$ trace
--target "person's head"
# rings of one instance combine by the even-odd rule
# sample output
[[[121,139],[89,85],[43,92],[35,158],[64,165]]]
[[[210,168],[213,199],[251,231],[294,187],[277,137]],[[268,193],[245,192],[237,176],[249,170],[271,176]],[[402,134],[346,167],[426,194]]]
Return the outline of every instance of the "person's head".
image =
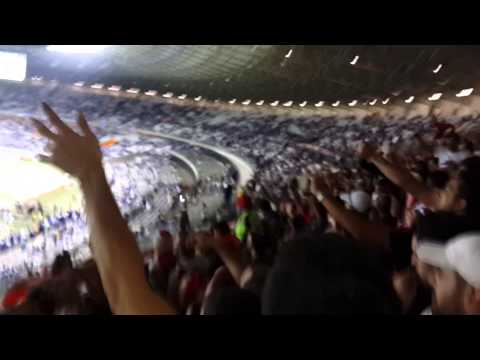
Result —
[[[221,221],[216,223],[215,223],[212,228],[212,232],[214,237],[217,238],[223,238],[232,233],[229,226],[227,222],[225,221]]]
[[[430,172],[430,173],[427,178],[427,183],[430,187],[440,189],[444,189],[448,183],[449,179],[449,175],[447,172],[440,170],[435,170],[437,171]]]
[[[56,302],[54,297],[52,293],[46,288],[40,286],[31,290],[27,298],[26,302],[33,313],[37,314],[48,315],[54,315],[56,307]]]
[[[334,234],[305,233],[287,244],[279,255],[267,279],[262,298],[262,313],[267,314],[326,314],[330,315],[341,314],[383,314],[392,312],[391,294],[392,288],[381,269],[374,266],[369,254],[356,246],[352,241]]]
[[[160,232],[160,236],[157,247],[155,249],[156,255],[164,254],[166,253],[173,252],[173,238],[169,231],[163,230],[161,231]]]
[[[253,261],[263,263],[269,263],[271,259],[270,260],[270,256],[273,252],[273,243],[267,234],[255,232],[248,232],[246,244],[247,248]]]
[[[250,198],[250,197],[245,194],[243,194],[237,198],[236,205],[237,210],[242,211],[246,211],[251,210],[252,206],[252,202]]]
[[[446,241],[439,241],[435,239],[426,239],[418,244],[416,250],[417,257],[421,262],[429,264],[433,268],[430,282],[433,289],[432,311],[439,314],[480,314],[480,232],[467,232],[456,236]]]
[[[261,315],[261,307],[260,298],[249,290],[239,288],[237,287],[231,286],[218,289],[212,292],[205,303],[204,311],[205,315]]]
[[[456,171],[452,173],[449,180],[441,194],[441,201],[440,210],[471,214],[477,214],[480,210],[480,192],[478,187],[480,183],[480,157],[473,157],[463,160]]]
[[[69,251],[65,251],[61,254],[56,256],[52,265],[51,271],[52,275],[59,275],[66,271],[73,269],[73,265]]]

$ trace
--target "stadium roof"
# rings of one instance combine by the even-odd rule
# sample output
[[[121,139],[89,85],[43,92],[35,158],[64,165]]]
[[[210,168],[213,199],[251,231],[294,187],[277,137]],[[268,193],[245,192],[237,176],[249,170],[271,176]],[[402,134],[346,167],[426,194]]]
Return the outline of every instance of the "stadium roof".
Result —
[[[70,83],[82,81],[88,84],[101,83],[108,86],[117,85],[127,88],[134,87],[143,90],[156,90],[160,93],[171,92],[177,96],[185,93],[188,97],[200,96],[211,99],[246,101],[288,101],[313,103],[319,101],[363,102],[395,96],[416,96],[440,92],[446,93],[474,87],[480,75],[480,46],[332,46],[302,45],[113,45],[96,54],[69,54],[47,51],[46,45],[23,45],[19,46],[0,46],[0,50],[28,53],[28,76],[41,76],[47,79]]]

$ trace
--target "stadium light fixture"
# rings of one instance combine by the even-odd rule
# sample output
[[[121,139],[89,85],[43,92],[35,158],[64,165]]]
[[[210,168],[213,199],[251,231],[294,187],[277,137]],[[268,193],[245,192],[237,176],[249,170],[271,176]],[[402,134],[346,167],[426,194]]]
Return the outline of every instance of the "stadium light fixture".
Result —
[[[231,104],[235,104],[236,100],[236,98],[233,99],[228,102]]]
[[[300,107],[305,107],[307,105],[307,101],[305,101],[299,104]]]
[[[115,85],[113,85],[109,87],[108,88],[109,91],[113,91],[117,92],[121,90],[121,86]]]
[[[274,107],[278,105],[279,103],[278,99],[277,101],[275,101],[271,103],[269,104]]]
[[[351,106],[355,106],[357,104],[357,100],[354,100],[347,105]]]
[[[101,52],[111,45],[49,45],[45,48],[49,51],[53,52],[57,52],[73,54],[91,54]]]
[[[441,64],[439,64],[433,71],[433,73],[437,74],[435,73],[437,73],[442,69],[443,65]]]
[[[430,101],[434,101],[438,100],[442,97],[442,93],[436,93],[432,95],[427,99]]]
[[[313,106],[317,107],[322,107],[324,105],[324,101],[320,101]]]
[[[90,87],[94,89],[101,89],[105,86],[104,85],[100,83],[97,83],[90,86]]]
[[[285,58],[290,58],[293,52],[293,48],[292,50],[291,48],[285,56]]]
[[[199,96],[193,99],[196,101],[200,101],[202,98],[202,96]]]
[[[456,94],[456,97],[465,97],[471,95],[472,91],[473,93],[474,88],[467,88],[469,89],[464,89],[460,91],[460,92]]]
[[[260,106],[264,104],[264,100],[261,100],[257,102],[256,105]]]
[[[27,58],[26,54],[21,53],[7,52],[0,51],[0,79],[14,81],[24,81],[26,77],[27,65]]]
[[[375,99],[370,102],[368,103],[372,106],[375,105],[377,103],[377,99]]]
[[[248,99],[243,102],[241,103],[244,105],[248,105],[252,102],[250,101],[252,100]]]
[[[334,103],[332,103],[332,106],[336,107],[340,105],[340,101],[338,100]]]
[[[159,93],[155,90],[149,90],[145,92],[145,95],[150,96],[155,96]]]
[[[131,88],[126,90],[127,93],[138,94],[140,91],[140,89],[136,88]]]
[[[165,98],[169,98],[173,97],[173,93],[169,92],[166,93],[161,96]]]
[[[382,100],[382,104],[386,105],[386,103],[387,105],[390,100],[390,98],[388,98],[386,99],[383,101]]]
[[[73,85],[77,87],[83,87],[85,84],[85,82],[81,81],[77,82],[76,81]]]
[[[356,65],[357,61],[358,63],[359,57],[357,54],[352,61],[349,63],[352,65]]]
[[[187,95],[185,94],[181,94],[183,95],[178,96],[178,99],[182,100],[186,99]]]
[[[409,98],[405,100],[405,103],[412,103],[415,97],[414,96],[410,96]]]
[[[288,107],[292,106],[293,102],[294,101],[289,101],[284,103],[283,102],[283,106]]]

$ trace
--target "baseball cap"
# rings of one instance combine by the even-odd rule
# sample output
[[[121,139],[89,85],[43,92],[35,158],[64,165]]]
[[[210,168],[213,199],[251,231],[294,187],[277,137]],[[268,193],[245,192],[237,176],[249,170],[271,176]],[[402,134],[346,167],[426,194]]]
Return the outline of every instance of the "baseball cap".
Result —
[[[468,232],[460,234],[446,241],[431,239],[423,239],[418,245],[416,251],[417,257],[423,262],[442,269],[455,271],[468,283],[475,288],[480,288],[480,232],[477,231],[473,232]]]
[[[363,191],[353,191],[350,195],[351,205],[355,210],[361,213],[365,212],[370,208],[371,204],[371,196],[365,192]]]

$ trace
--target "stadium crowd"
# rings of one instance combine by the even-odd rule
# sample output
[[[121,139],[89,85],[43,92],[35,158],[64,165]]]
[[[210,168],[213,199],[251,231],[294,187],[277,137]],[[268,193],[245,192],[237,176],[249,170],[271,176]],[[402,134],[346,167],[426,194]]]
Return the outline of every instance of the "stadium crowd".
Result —
[[[369,117],[362,120],[328,118],[280,119],[240,115],[228,115],[185,107],[181,116],[169,105],[133,110],[139,116],[130,125],[169,133],[224,147],[249,159],[257,166],[255,177],[236,193],[230,184],[225,183],[225,207],[235,206],[235,217],[216,218],[201,228],[190,225],[185,204],[179,207],[178,231],[168,231],[161,227],[156,228],[159,238],[153,252],[143,253],[122,212],[104,170],[96,119],[89,128],[84,115],[79,115],[78,126],[74,128],[71,121],[65,122],[47,105],[43,106],[51,126],[34,119],[34,127],[51,145],[51,155],[42,155],[42,160],[52,163],[79,180],[84,197],[90,245],[94,261],[74,267],[68,252],[58,255],[45,279],[32,278],[11,288],[4,300],[5,313],[63,314],[68,313],[169,314],[477,314],[480,310],[480,235],[476,219],[480,205],[480,199],[475,190],[480,179],[480,160],[475,142],[461,132],[470,119],[462,119],[457,123],[441,122],[430,116],[402,121]],[[105,119],[115,119],[116,106],[113,101],[105,111],[112,111]]]

